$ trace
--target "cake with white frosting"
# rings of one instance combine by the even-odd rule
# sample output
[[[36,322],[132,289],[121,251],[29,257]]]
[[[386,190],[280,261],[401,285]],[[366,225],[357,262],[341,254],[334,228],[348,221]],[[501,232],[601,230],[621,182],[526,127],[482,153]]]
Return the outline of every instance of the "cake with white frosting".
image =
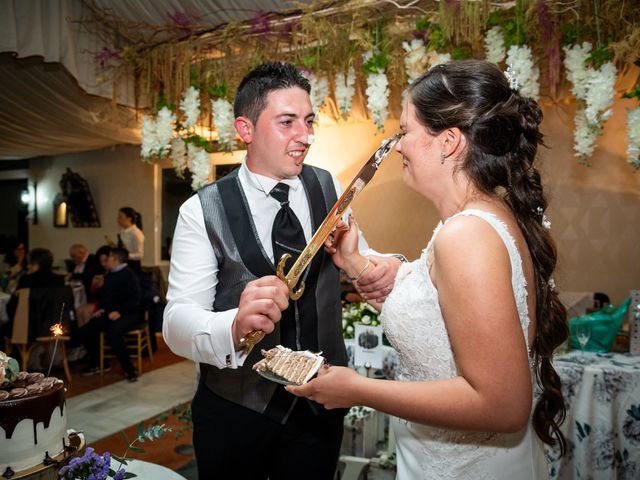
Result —
[[[316,374],[323,363],[324,359],[321,355],[307,351],[293,351],[290,349],[279,345],[267,351],[262,349],[263,359],[254,364],[253,369],[259,371],[268,371],[289,382],[294,384],[301,385],[307,382]]]
[[[12,474],[49,461],[65,450],[66,432],[65,389],[62,380],[52,377],[46,377],[41,373],[18,372],[17,362],[0,351],[0,478],[10,478]]]

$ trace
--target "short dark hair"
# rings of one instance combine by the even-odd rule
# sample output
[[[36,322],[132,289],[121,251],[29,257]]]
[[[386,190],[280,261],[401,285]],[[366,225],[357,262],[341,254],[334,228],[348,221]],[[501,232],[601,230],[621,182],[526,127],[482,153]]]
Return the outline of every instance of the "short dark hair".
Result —
[[[310,83],[294,65],[284,62],[268,62],[260,65],[248,73],[239,84],[234,103],[234,117],[244,116],[248,118],[255,124],[258,120],[259,116],[266,106],[267,96],[271,91],[281,89],[296,87],[301,88],[310,94],[311,88]]]
[[[53,255],[51,251],[47,249],[43,248],[35,248],[30,251],[28,255],[29,261],[29,265],[37,265],[40,271],[49,271],[52,269],[53,261]]]
[[[103,255],[109,256],[111,252],[113,247],[112,247],[108,245],[104,245],[97,249],[95,254],[98,259]]]
[[[113,256],[118,259],[119,263],[124,263],[128,260],[129,256],[129,253],[127,249],[118,247],[116,248],[112,248],[109,253],[109,255]]]

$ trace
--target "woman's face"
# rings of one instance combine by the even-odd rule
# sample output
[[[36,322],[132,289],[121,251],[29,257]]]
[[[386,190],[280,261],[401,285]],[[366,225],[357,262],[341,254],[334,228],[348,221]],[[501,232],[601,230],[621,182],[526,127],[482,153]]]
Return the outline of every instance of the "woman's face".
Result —
[[[26,253],[26,249],[24,245],[25,244],[19,243],[14,250],[14,254],[18,260],[22,260],[25,257]]]
[[[117,222],[120,227],[125,228],[129,227],[133,224],[132,223],[131,219],[125,215],[122,211],[118,211],[117,218]]]
[[[403,180],[407,185],[419,193],[423,192],[426,184],[433,181],[435,173],[439,173],[437,167],[441,167],[439,158],[441,149],[437,136],[432,135],[418,122],[415,112],[415,106],[410,102],[406,102],[400,120],[400,128],[404,134],[395,148],[402,156]]]

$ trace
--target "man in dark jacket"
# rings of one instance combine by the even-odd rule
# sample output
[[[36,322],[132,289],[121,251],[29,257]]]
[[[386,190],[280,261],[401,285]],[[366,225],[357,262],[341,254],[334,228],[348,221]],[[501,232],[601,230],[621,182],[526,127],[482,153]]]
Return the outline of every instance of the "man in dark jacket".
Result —
[[[87,246],[80,244],[75,244],[70,247],[69,254],[73,263],[69,266],[69,271],[72,280],[77,280],[83,283],[88,302],[96,301],[98,296],[97,292],[92,289],[92,283],[96,275],[101,275],[105,273],[96,255],[89,253]]]
[[[110,252],[106,263],[107,273],[104,279],[104,283],[98,303],[98,309],[94,314],[90,322],[80,328],[80,335],[87,352],[90,365],[82,373],[88,375],[99,373],[99,335],[102,330],[106,333],[107,340],[113,348],[115,354],[123,369],[128,380],[133,382],[138,379],[125,345],[124,334],[135,327],[141,320],[140,303],[141,299],[139,283],[134,273],[127,265],[128,253],[126,249],[116,248]]]

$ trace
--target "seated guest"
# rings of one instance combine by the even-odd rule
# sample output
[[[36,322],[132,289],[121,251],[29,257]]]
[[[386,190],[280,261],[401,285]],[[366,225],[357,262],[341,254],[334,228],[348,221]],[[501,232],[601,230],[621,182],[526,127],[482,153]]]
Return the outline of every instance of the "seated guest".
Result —
[[[28,262],[25,244],[20,241],[15,241],[8,249],[7,255],[5,257],[3,262],[7,264],[6,273],[7,283],[6,288],[9,293],[13,293],[20,277],[27,272]]]
[[[96,255],[90,253],[87,247],[81,244],[75,244],[70,247],[69,254],[72,261],[73,262],[69,271],[72,280],[80,280],[84,286],[87,297],[87,301],[90,302],[97,300],[97,292],[93,292],[91,287],[95,275],[103,274],[104,270],[99,261]]]
[[[56,274],[52,271],[53,261],[53,253],[47,249],[41,248],[33,248],[28,255],[28,266],[27,273],[21,276],[16,287],[16,291],[23,288],[40,288],[64,286],[64,276]],[[0,327],[0,339],[11,336],[13,325],[13,321],[18,303],[18,295],[14,292],[7,305],[7,313],[10,321]]]
[[[109,254],[111,253],[112,247],[105,245],[97,250],[94,256],[99,265],[99,269],[94,274],[91,280],[89,288],[86,291],[88,300],[86,304],[80,305],[76,308],[77,323],[80,328],[89,321],[98,308],[97,305],[101,290],[104,284],[104,273],[107,269],[107,262]]]
[[[106,263],[107,273],[104,278],[104,282],[97,305],[98,309],[87,324],[81,327],[79,333],[86,350],[90,366],[81,373],[88,375],[99,373],[99,333],[105,331],[107,340],[113,348],[116,356],[123,369],[128,380],[133,382],[138,379],[125,345],[124,334],[135,327],[141,321],[140,306],[141,299],[139,283],[134,273],[127,265],[128,253],[126,249],[113,248],[107,258]]]

